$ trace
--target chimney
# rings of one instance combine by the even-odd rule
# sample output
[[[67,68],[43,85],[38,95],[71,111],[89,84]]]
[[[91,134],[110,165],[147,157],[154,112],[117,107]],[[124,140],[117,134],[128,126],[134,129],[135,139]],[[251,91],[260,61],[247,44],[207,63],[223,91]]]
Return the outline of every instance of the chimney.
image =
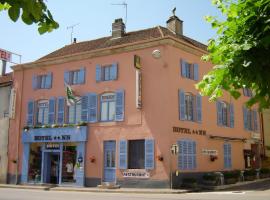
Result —
[[[77,38],[74,38],[73,41],[74,44],[78,43],[77,42]]]
[[[112,39],[123,37],[125,33],[125,24],[123,22],[122,18],[118,18],[120,19],[115,19],[114,23],[112,23]]]
[[[173,13],[173,14],[167,21],[167,28],[175,34],[178,35],[183,35],[183,21],[181,20]]]
[[[4,60],[0,60],[0,76],[4,76],[6,73],[6,63],[8,63]]]

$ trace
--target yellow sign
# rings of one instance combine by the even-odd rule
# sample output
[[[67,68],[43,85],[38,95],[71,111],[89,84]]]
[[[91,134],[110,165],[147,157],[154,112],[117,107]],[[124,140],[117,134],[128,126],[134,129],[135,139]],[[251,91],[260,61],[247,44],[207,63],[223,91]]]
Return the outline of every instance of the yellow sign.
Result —
[[[138,69],[141,69],[141,60],[140,56],[136,55],[134,55],[134,67]]]

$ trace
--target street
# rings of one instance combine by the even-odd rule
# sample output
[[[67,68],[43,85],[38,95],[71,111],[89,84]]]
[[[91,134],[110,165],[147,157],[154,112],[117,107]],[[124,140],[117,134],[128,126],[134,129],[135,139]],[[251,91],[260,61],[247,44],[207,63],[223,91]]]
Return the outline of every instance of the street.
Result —
[[[27,189],[18,189],[0,188],[0,200],[37,200],[35,199],[42,200],[81,200],[85,199],[98,200],[137,200],[141,199],[146,200],[164,200],[168,199],[172,200],[179,199],[179,200],[183,199],[188,200],[188,199],[195,200],[199,199],[216,200],[265,200],[269,199],[270,195],[270,190],[256,191],[248,190],[250,191],[237,191],[233,192],[229,191],[213,192],[191,193],[179,194],[145,194],[123,193],[107,193],[85,192],[74,192],[52,191],[31,190]]]

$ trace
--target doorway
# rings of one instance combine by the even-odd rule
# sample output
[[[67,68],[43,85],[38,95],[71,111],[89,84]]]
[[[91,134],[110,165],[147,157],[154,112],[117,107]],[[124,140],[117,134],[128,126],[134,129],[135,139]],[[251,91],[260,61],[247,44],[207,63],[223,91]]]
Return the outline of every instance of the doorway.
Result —
[[[43,180],[44,183],[53,184],[59,184],[60,165],[60,153],[58,152],[45,152],[44,155],[44,175]]]
[[[115,177],[116,172],[115,161],[116,143],[115,141],[104,141],[104,173],[103,182],[115,182],[116,180],[116,175]]]

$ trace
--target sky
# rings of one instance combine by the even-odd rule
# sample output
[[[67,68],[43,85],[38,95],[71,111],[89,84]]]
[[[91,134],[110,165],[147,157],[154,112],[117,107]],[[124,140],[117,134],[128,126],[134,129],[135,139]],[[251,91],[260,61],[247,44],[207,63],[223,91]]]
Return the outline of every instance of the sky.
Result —
[[[66,27],[77,24],[74,28],[73,37],[76,37],[78,42],[90,40],[111,35],[111,27],[114,19],[121,18],[125,19],[126,14],[124,6],[111,4],[120,4],[124,2],[123,0],[78,0],[74,1],[66,0],[47,0],[46,3],[54,18],[60,25],[58,29],[50,33],[46,33],[42,35],[38,33],[36,25],[27,25],[19,20],[15,23],[10,20],[6,11],[0,12],[0,48],[16,53],[21,55],[21,62],[24,63],[34,61],[43,56],[66,45],[70,44],[71,40],[71,30]],[[219,11],[211,4],[211,0],[124,0],[127,4],[127,18],[126,31],[128,32],[158,26],[156,25],[166,26],[166,22],[172,14],[172,9],[176,6],[176,14],[180,19],[184,21],[183,28],[184,35],[206,44],[209,39],[215,36],[215,32],[208,23],[204,20],[204,16],[209,15],[216,16],[220,15]],[[13,62],[19,62],[19,57],[13,56]],[[11,70],[9,66],[14,64],[8,64],[8,72]]]

